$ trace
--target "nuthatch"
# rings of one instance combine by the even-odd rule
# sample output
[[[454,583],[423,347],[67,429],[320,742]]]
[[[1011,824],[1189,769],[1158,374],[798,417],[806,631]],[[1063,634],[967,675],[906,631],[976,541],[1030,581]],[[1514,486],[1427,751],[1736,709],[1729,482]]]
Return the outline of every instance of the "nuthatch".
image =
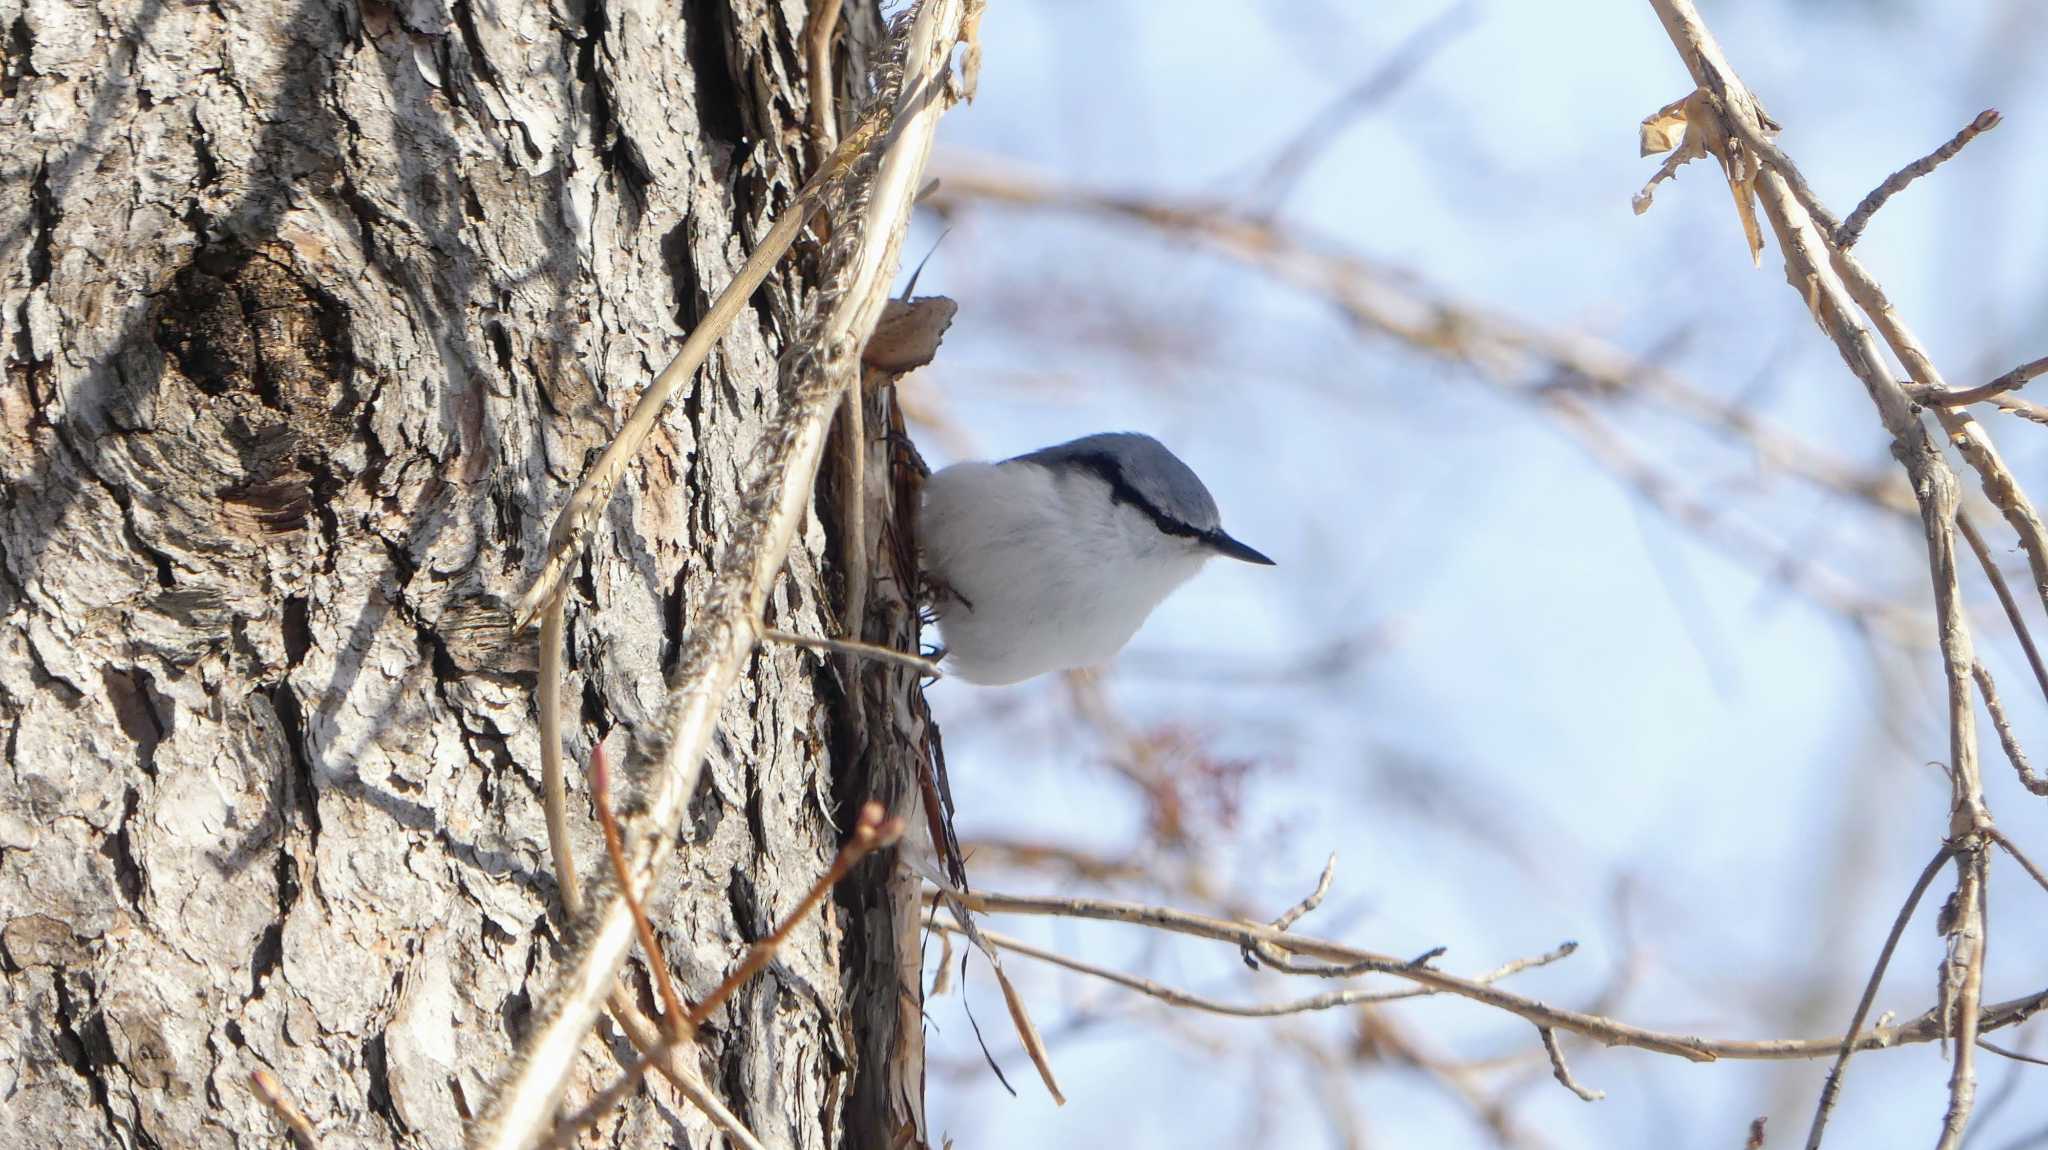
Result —
[[[950,673],[975,684],[1008,684],[1049,671],[1094,665],[1114,657],[1162,600],[1217,555],[1269,566],[1274,561],[1222,531],[1215,502],[1197,475],[1155,439],[1135,432],[1092,435],[995,463],[962,462],[936,472],[927,479],[919,522],[925,571]]]

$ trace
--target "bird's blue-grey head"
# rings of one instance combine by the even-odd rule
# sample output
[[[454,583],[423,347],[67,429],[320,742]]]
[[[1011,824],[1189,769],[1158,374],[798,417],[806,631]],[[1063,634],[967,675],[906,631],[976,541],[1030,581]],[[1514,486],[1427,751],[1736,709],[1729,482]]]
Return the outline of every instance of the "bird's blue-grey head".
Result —
[[[1054,470],[1073,469],[1093,474],[1108,484],[1113,502],[1129,504],[1149,517],[1162,533],[1189,538],[1217,554],[1256,564],[1273,565],[1274,561],[1223,532],[1214,499],[1195,473],[1159,441],[1141,433],[1119,432],[1094,434],[1019,456],[1005,462],[1028,462]]]

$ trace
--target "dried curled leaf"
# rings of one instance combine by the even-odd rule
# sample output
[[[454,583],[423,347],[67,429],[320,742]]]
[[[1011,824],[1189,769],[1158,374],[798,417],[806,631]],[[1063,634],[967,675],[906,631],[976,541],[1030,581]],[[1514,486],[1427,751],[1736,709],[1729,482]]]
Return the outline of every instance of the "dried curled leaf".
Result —
[[[864,365],[892,375],[901,375],[931,362],[957,311],[957,303],[944,296],[924,296],[908,300],[890,299],[862,355]]]
[[[1679,146],[1684,136],[1687,120],[1684,106],[1693,97],[1689,95],[1667,105],[1644,119],[1639,128],[1640,155],[1645,156],[1667,152]]]
[[[1685,97],[1664,106],[1640,122],[1639,139],[1642,155],[1670,153],[1643,188],[1632,199],[1632,209],[1640,216],[1651,206],[1656,185],[1675,176],[1677,169],[1689,161],[1710,154],[1720,160],[1755,264],[1760,267],[1763,247],[1762,231],[1756,215],[1754,182],[1759,170],[1757,158],[1728,132],[1719,109],[1706,89],[1697,89]],[[1774,130],[1776,126],[1758,109],[1758,116],[1766,131]]]

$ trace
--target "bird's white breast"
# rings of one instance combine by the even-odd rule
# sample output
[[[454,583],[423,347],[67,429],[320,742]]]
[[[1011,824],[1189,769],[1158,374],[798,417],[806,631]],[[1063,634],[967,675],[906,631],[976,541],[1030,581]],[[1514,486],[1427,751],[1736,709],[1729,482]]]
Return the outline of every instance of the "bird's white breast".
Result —
[[[1138,508],[1111,501],[1108,484],[1086,472],[1054,471],[1033,462],[963,463],[939,471],[928,478],[919,525],[927,572],[943,585],[934,602],[951,672],[973,683],[1012,683],[1047,671],[1092,665],[1115,656],[1164,597],[1199,571],[1208,554],[1184,537],[1166,535]]]

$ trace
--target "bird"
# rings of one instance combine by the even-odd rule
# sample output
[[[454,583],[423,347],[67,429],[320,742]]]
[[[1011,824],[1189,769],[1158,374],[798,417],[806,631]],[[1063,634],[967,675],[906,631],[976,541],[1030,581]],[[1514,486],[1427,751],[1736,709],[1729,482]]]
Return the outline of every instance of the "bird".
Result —
[[[1093,434],[997,462],[967,461],[948,466],[927,477],[917,520],[929,606],[941,636],[940,666],[948,674],[978,685],[1009,685],[1051,671],[1099,665],[1116,655],[1164,598],[1218,556],[1270,567],[1275,561],[1223,531],[1214,498],[1195,473],[1156,438],[1132,431]]]

